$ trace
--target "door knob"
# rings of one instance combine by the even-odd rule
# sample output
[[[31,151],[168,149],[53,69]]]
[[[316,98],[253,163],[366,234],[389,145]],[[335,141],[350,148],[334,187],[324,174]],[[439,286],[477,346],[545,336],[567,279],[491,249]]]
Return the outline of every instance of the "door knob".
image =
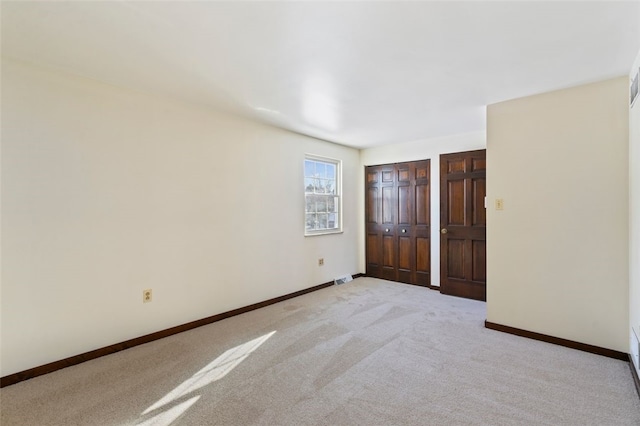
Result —
[[[389,232],[389,228],[387,228],[386,227],[385,232]]]
[[[441,228],[441,233],[444,234],[445,234],[449,231],[445,228],[443,228],[442,230]]]
[[[406,233],[406,229],[402,229],[401,233],[402,231],[402,233]]]

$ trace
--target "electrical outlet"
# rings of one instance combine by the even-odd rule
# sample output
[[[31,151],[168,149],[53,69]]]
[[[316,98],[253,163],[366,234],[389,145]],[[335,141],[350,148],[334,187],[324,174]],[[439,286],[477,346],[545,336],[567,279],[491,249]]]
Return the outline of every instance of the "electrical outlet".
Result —
[[[152,301],[152,289],[147,289],[143,290],[143,303],[147,303]]]
[[[323,258],[319,258],[318,260],[318,264],[319,266],[323,266],[324,264],[324,260]]]
[[[504,203],[503,199],[500,198],[495,200],[495,209],[498,210],[503,210],[504,208]]]

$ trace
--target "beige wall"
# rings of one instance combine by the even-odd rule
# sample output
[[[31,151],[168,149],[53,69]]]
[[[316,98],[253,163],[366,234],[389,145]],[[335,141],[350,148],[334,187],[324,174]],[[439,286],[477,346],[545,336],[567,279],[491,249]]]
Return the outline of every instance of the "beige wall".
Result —
[[[490,206],[496,197],[505,199],[505,211],[488,210],[488,321],[628,352],[628,324],[640,326],[640,264],[636,242],[640,240],[639,119],[637,107],[631,111],[629,127],[626,122],[628,80],[622,78],[493,105],[488,108],[488,143],[483,132],[419,141],[358,151],[250,122],[204,108],[121,89],[85,79],[2,59],[2,201],[1,376],[155,331],[319,284],[342,274],[364,272],[364,165],[432,159],[432,198],[439,199],[439,154],[488,148]],[[342,159],[344,167],[344,234],[303,238],[303,197],[299,190],[305,152]],[[439,208],[432,202],[432,285],[439,285]],[[630,233],[627,228],[627,163],[631,168]],[[154,302],[142,305],[140,294],[145,287],[154,289]],[[626,259],[627,238],[631,241],[631,264]],[[317,257],[325,257],[325,267],[317,267]],[[629,128],[630,153],[625,145]]]
[[[364,170],[365,166],[430,159],[431,169],[431,200],[439,200],[439,154],[484,149],[486,145],[485,131],[473,133],[463,134],[439,138],[413,141],[405,143],[384,146],[361,150],[361,169],[358,175],[359,201],[359,211],[365,212]],[[440,211],[438,202],[431,202],[431,285],[440,286],[440,236],[439,229]],[[359,263],[361,271],[365,271],[365,231],[364,212],[359,216],[360,244],[359,248],[360,258]]]
[[[629,138],[630,196],[630,232],[629,236],[630,250],[629,304],[631,349],[638,373],[640,376],[640,356],[632,327],[640,338],[640,96],[629,112],[629,127],[630,131]],[[634,62],[630,76],[635,76],[640,66],[640,51]]]
[[[209,110],[113,87],[90,80],[16,63],[2,58],[2,376],[163,329],[313,286],[358,271],[358,151],[236,118]],[[344,234],[304,238],[303,158],[306,152],[343,160]],[[142,289],[153,288],[153,303],[142,304]],[[324,257],[326,265],[318,267],[317,258]]]
[[[487,319],[492,322],[624,352],[628,352],[628,278],[629,272],[628,249],[628,79],[624,77],[492,105],[487,109],[488,205],[492,206],[496,198],[504,198],[504,211],[488,210],[488,258]]]

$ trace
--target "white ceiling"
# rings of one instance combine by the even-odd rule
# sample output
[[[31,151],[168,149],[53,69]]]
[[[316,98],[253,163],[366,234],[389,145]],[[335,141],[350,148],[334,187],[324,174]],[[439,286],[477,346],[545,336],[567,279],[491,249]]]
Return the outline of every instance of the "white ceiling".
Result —
[[[215,2],[207,1],[11,2],[1,1],[2,55],[147,92],[165,95],[226,110],[300,133],[358,148],[484,130],[486,104],[627,74],[640,47],[640,2],[488,2]]]

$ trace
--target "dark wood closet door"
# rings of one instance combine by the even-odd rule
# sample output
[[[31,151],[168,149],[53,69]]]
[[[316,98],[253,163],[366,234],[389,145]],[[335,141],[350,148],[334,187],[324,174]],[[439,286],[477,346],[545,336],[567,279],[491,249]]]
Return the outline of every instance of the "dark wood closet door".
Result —
[[[441,293],[480,300],[486,300],[486,211],[485,207],[486,185],[486,150],[441,155],[440,160],[441,198],[440,203],[441,217],[440,221],[441,235]]]
[[[365,173],[366,236],[366,272],[368,276],[395,280],[395,251],[393,247],[393,240],[391,231],[394,227],[395,219],[393,204],[395,204],[394,195],[394,165],[368,166]]]
[[[430,267],[430,249],[431,245],[430,236],[431,231],[430,222],[430,161],[427,160],[415,163],[415,182],[413,186],[412,193],[414,200],[413,211],[414,221],[412,233],[415,257],[415,264],[413,284],[424,286],[431,286]]]
[[[413,284],[428,286],[430,282],[429,198],[430,194],[429,177],[429,160],[424,161],[367,167],[365,172],[366,178],[366,273],[370,276]]]

